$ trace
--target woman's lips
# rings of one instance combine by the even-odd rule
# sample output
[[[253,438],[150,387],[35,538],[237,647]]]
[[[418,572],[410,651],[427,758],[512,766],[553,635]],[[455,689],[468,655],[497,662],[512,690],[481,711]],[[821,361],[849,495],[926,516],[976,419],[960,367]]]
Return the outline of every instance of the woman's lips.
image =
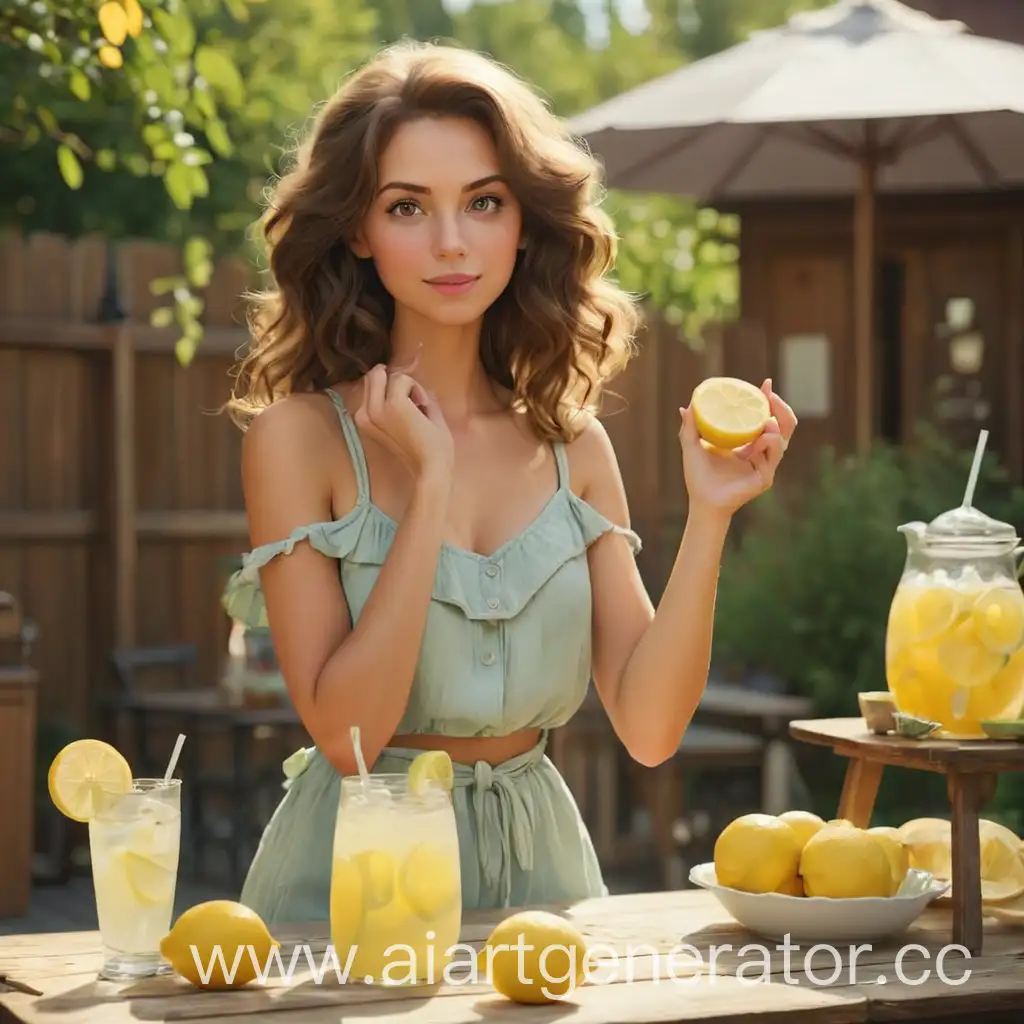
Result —
[[[479,275],[451,274],[435,277],[427,280],[426,283],[443,294],[450,295],[458,295],[469,291],[479,279]]]

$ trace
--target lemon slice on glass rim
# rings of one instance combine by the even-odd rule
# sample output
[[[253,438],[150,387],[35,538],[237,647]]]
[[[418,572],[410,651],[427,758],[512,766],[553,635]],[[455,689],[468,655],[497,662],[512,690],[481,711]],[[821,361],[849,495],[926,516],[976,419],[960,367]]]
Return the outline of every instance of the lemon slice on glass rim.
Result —
[[[103,741],[88,738],[73,741],[60,750],[51,763],[48,774],[49,795],[57,809],[68,818],[80,822],[86,822],[132,789],[132,771],[125,757],[111,745]]]
[[[443,788],[450,792],[454,783],[453,765],[449,754],[442,750],[432,750],[419,755],[413,760],[408,773],[409,789],[416,794],[424,794],[432,784],[440,783]]]

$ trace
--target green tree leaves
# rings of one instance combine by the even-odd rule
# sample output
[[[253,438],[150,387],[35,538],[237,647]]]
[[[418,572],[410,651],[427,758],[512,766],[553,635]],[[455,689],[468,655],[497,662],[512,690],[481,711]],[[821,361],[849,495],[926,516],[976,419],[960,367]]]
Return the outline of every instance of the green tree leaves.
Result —
[[[83,180],[83,172],[81,164],[77,156],[68,144],[61,142],[57,148],[57,159],[61,174],[68,187],[73,190],[80,190]]]
[[[182,353],[192,352],[200,332],[198,299],[216,254],[244,248],[267,180],[279,172],[283,149],[346,75],[381,44],[404,37],[451,40],[491,54],[531,81],[564,117],[738,40],[754,29],[776,25],[795,9],[822,6],[829,0],[646,0],[646,25],[625,24],[609,4],[596,42],[593,7],[570,0],[518,0],[506,3],[476,3],[455,14],[440,0],[9,0],[0,10],[0,174],[0,222],[71,235],[95,230],[113,237],[140,235],[182,246],[184,272],[162,291],[175,306],[157,320],[182,330]],[[696,338],[705,323],[735,314],[737,301],[738,224],[681,198],[612,193],[605,200],[621,238],[617,272],[622,284],[659,307],[685,338]],[[196,239],[204,240],[206,256],[199,258]]]

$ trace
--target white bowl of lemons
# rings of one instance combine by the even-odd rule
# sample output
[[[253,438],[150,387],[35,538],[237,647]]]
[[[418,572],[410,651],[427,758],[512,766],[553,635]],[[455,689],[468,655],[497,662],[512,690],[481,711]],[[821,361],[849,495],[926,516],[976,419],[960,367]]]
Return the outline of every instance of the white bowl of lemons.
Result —
[[[794,811],[781,815],[745,814],[727,825],[715,843],[715,862],[697,865],[690,871],[690,882],[711,892],[734,919],[751,933],[777,942],[843,944],[873,942],[905,931],[931,902],[949,889],[949,881],[912,865],[911,849],[892,828],[859,829],[846,821],[826,821],[808,812]]]

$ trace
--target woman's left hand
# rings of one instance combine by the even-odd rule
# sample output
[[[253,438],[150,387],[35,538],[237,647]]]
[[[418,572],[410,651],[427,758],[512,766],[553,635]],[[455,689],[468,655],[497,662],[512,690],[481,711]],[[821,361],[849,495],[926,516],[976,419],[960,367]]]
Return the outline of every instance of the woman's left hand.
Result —
[[[686,485],[691,507],[707,509],[729,517],[745,504],[771,488],[780,462],[797,426],[797,419],[791,408],[771,389],[772,380],[768,379],[761,386],[768,399],[772,418],[761,435],[750,443],[732,451],[714,450],[700,439],[690,407],[680,409],[682,423],[679,435],[682,449]]]

